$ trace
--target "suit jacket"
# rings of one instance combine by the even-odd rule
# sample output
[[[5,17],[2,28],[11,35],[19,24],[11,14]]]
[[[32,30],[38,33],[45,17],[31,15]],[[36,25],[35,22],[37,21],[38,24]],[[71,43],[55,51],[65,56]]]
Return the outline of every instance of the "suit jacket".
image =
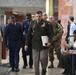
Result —
[[[5,27],[4,36],[4,41],[7,48],[8,46],[9,45],[15,45],[15,43],[20,42],[21,45],[22,41],[22,29],[20,23],[15,23],[15,25],[9,24]],[[6,43],[9,42],[8,44]]]
[[[68,23],[67,30],[67,34],[65,39],[68,44],[69,42],[68,40],[70,28],[70,23]]]

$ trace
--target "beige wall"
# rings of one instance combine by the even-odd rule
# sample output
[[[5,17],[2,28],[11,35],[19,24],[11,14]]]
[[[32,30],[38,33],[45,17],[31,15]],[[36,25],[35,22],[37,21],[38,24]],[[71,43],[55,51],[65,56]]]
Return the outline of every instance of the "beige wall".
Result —
[[[76,0],[73,2],[73,15],[75,19],[75,24],[76,22]]]

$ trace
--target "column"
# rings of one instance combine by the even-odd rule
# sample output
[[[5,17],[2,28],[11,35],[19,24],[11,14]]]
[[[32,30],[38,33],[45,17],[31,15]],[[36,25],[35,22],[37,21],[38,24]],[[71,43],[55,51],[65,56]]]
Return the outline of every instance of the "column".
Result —
[[[76,0],[74,0],[73,3],[73,15],[75,19],[74,22],[75,20],[75,24],[76,22]]]
[[[61,19],[61,23],[62,23],[64,29],[64,33],[62,37],[62,42],[61,46],[63,47],[65,42],[65,38],[67,33],[67,28],[69,16],[73,15],[73,4],[72,0],[59,0],[58,13],[58,19]]]
[[[0,36],[0,63],[1,65],[2,55],[2,46],[1,35]]]
[[[53,0],[46,0],[46,12],[48,16],[53,15]]]

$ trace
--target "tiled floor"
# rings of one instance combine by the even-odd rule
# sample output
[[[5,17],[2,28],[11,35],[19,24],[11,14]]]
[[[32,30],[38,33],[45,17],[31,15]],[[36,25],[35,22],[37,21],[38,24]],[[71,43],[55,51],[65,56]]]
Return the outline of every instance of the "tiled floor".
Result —
[[[16,73],[14,72],[10,72],[9,75],[35,75],[34,73],[34,69],[35,68],[31,69],[29,67],[28,65],[26,69],[22,69],[23,63],[22,59],[22,55],[20,51],[20,72]],[[57,69],[58,61],[56,57],[56,55],[55,54],[54,66],[56,66],[52,69],[48,69],[47,67],[47,75],[62,75],[61,72],[62,74],[63,70],[64,69],[58,68]],[[7,60],[3,60],[2,63],[3,63],[6,62],[4,63],[8,62],[8,58],[7,56]],[[41,64],[40,66],[40,72],[41,70]],[[49,61],[48,66],[50,63]],[[28,55],[27,58],[29,58]]]

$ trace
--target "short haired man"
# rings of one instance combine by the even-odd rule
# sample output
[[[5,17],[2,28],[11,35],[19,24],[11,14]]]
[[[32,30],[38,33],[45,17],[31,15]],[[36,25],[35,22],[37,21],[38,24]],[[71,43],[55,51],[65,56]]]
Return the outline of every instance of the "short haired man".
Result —
[[[43,13],[43,20],[47,21],[47,17],[48,18],[46,13]]]
[[[26,39],[26,35],[27,35],[30,24],[32,20],[32,18],[31,13],[27,13],[26,15],[26,19],[24,21],[22,25],[23,35],[23,41],[22,54],[23,60],[24,66],[23,64],[23,69],[25,69],[27,65],[27,57],[25,56],[29,55],[29,68],[32,68],[33,64],[32,54],[32,50],[31,41],[30,44],[28,52],[25,52],[24,48]]]
[[[22,41],[22,29],[21,24],[16,22],[16,18],[14,16],[10,16],[9,18],[11,21],[12,22],[8,24],[5,28],[4,37],[4,41],[6,46],[9,50],[10,56],[11,65],[12,69],[10,70],[17,72],[19,71],[19,53]],[[8,41],[8,45],[7,43]]]
[[[25,50],[26,52],[28,50],[28,46],[31,40],[32,40],[32,44],[33,54],[33,59],[35,70],[35,75],[40,75],[39,67],[39,63],[41,60],[42,71],[42,75],[46,75],[46,70],[48,62],[48,48],[51,44],[51,41],[53,34],[52,30],[53,32],[51,25],[48,24],[48,22],[43,20],[42,17],[42,11],[37,11],[36,14],[36,21],[35,19],[32,23],[31,21],[31,24],[29,28],[29,31],[28,32],[26,41]],[[48,36],[49,38],[49,40],[47,41],[49,41],[46,46],[44,46],[42,45],[42,41],[41,36]]]
[[[75,17],[71,16],[70,15],[67,27],[67,34],[65,39],[67,43],[71,45],[72,40],[74,39],[73,34],[74,30],[76,30],[76,24],[74,22],[74,18]]]
[[[54,34],[52,41],[52,42],[49,52],[49,59],[51,63],[48,68],[54,68],[53,62],[54,60],[54,49],[57,55],[57,58],[59,61],[60,64],[60,59],[61,51],[60,53],[61,45],[61,40],[63,32],[63,29],[61,25],[55,21],[55,17],[54,16],[50,16],[49,18],[49,22],[50,22],[53,28],[53,33],[54,31],[53,35]],[[58,65],[59,67],[59,64]]]
[[[76,31],[76,26],[74,22],[74,18],[75,17],[71,16],[70,15],[69,20],[71,26],[70,27],[70,31],[69,35],[72,36],[74,31],[75,29]]]

